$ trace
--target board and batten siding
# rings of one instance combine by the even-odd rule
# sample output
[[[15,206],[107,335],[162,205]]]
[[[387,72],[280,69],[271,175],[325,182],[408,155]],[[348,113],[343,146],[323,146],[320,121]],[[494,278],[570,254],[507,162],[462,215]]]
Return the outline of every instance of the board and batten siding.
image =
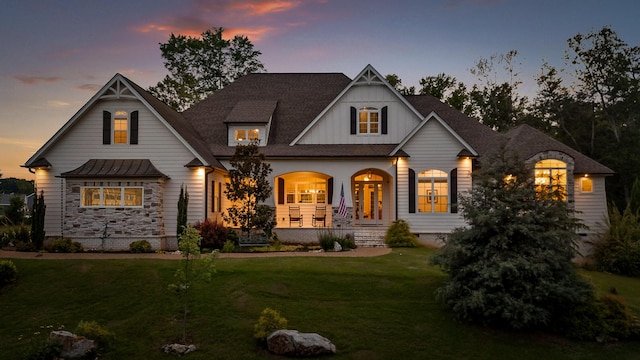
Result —
[[[582,192],[581,185],[582,176],[576,176],[574,183],[575,184],[574,191],[575,210],[577,211],[576,217],[580,219],[584,225],[589,227],[578,231],[590,235],[597,234],[603,230],[608,218],[607,209],[605,187],[605,176],[589,176],[593,183],[593,192]]]
[[[189,169],[183,166],[194,158],[194,154],[189,151],[160,120],[137,100],[121,100],[101,100],[96,102],[66,133],[59,137],[56,143],[43,155],[52,165],[50,170],[37,170],[37,188],[44,191],[47,208],[45,223],[45,229],[48,236],[60,236],[60,225],[64,179],[57,178],[60,174],[77,168],[90,159],[149,159],[157,169],[169,177],[165,184],[164,193],[164,216],[166,235],[175,235],[177,220],[177,205],[181,184],[186,187],[190,195],[188,213],[188,220],[191,224],[204,218],[204,171],[195,169]],[[102,115],[103,109],[112,113],[121,110],[129,112],[139,111],[139,145],[117,144],[102,145]]]
[[[322,118],[299,140],[298,144],[399,144],[421,120],[386,87],[381,85],[362,85],[350,88],[336,104],[326,112]],[[388,134],[370,135],[351,135],[350,130],[350,110],[352,106],[358,109],[366,106],[375,107],[380,110],[387,105],[388,117]],[[380,128],[382,125],[380,114]]]
[[[431,118],[412,138],[403,148],[403,150],[411,157],[398,161],[398,218],[406,220],[410,225],[412,232],[431,234],[448,233],[456,227],[464,226],[465,222],[460,213],[423,213],[417,212],[417,206],[415,213],[409,213],[409,168],[413,169],[417,175],[421,171],[432,169],[440,170],[449,174],[449,189],[451,185],[450,174],[452,170],[457,168],[458,197],[471,189],[471,159],[460,159],[456,156],[463,148],[462,144],[443,126],[435,118]]]

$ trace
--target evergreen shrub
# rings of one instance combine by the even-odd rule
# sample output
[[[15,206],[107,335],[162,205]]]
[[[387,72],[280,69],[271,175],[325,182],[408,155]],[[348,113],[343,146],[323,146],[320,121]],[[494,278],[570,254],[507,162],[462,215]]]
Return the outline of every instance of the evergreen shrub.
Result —
[[[393,222],[391,226],[387,229],[384,240],[386,244],[390,247],[394,248],[401,247],[418,247],[418,242],[416,237],[410,230],[409,224],[405,220],[399,219]]]
[[[265,308],[262,312],[257,322],[254,326],[254,338],[264,341],[272,333],[277,330],[286,329],[288,324],[287,319],[280,315],[279,311],[269,308]]]
[[[129,244],[130,252],[133,253],[149,253],[153,252],[151,244],[146,240],[138,240],[140,241],[135,241]]]
[[[49,252],[56,253],[73,253],[85,251],[84,250],[80,242],[74,242],[70,239],[66,238],[61,238],[59,239],[55,239],[51,241],[45,245],[45,250]]]
[[[99,349],[105,349],[109,347],[112,343],[115,337],[115,335],[95,321],[85,321],[81,320],[78,324],[74,333],[79,336],[83,336],[88,339],[95,341]]]

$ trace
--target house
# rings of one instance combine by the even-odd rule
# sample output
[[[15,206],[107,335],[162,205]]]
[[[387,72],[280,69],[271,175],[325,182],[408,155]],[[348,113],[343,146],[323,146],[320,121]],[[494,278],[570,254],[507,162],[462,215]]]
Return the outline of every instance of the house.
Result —
[[[26,194],[16,194],[12,193],[8,194],[0,193],[0,216],[4,215],[5,211],[10,207],[12,198],[17,197],[24,203],[23,211],[25,215],[28,215],[30,210],[33,205],[35,194],[33,193],[28,195]]]
[[[105,231],[109,234],[107,247],[121,250],[134,240],[148,239],[155,248],[170,249],[176,246],[177,203],[181,185],[189,192],[188,220],[191,224],[206,218],[221,222],[228,203],[224,195],[227,170],[236,145],[257,141],[273,170],[270,180],[275,191],[268,203],[274,210],[280,240],[317,240],[318,228],[329,227],[354,234],[357,243],[362,246],[379,244],[387,227],[396,219],[405,219],[424,242],[439,242],[447,232],[466,223],[456,209],[458,195],[471,189],[474,161],[504,144],[535,165],[536,182],[542,187],[561,186],[567,188],[567,201],[573,205],[589,228],[583,235],[590,236],[606,214],[605,178],[612,170],[524,124],[502,135],[431,96],[402,96],[369,64],[353,80],[340,73],[257,73],[243,77],[184,112],[179,114],[118,73],[23,165],[35,172],[37,189],[43,190],[47,207],[45,228],[48,236],[67,237],[83,243],[86,248],[97,248]]]

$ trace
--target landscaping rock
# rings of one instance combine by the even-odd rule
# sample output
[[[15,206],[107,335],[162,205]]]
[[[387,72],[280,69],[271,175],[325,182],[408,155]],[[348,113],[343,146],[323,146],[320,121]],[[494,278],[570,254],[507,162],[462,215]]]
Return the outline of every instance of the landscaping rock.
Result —
[[[314,333],[301,333],[295,330],[277,330],[267,337],[267,342],[268,350],[274,354],[299,357],[309,357],[336,353],[336,347],[326,338]]]
[[[60,357],[67,359],[76,359],[81,358],[90,353],[96,350],[96,345],[94,340],[87,339],[83,337],[79,337],[71,332],[62,330],[58,331],[52,331],[49,336],[49,342],[61,345],[61,350]]]
[[[334,250],[335,252],[339,252],[343,250],[343,249],[339,242],[335,241],[334,242]]]
[[[196,346],[192,344],[191,345],[187,345],[175,343],[173,344],[167,344],[162,347],[162,351],[168,354],[172,354],[181,356],[194,351],[196,350]]]

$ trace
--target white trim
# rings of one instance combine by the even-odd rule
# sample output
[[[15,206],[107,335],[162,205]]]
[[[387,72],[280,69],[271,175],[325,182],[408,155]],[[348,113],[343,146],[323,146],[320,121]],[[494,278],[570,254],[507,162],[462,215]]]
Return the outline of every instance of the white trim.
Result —
[[[300,134],[293,139],[289,146],[294,146],[301,140],[304,135],[310,131],[331,108],[335,106],[338,102],[352,87],[362,85],[370,85],[374,84],[386,86],[409,110],[415,114],[417,118],[422,118],[422,115],[409,103],[405,97],[401,95],[398,91],[389,84],[372,65],[368,64],[351,82],[347,87],[340,92],[332,102],[305,127]],[[374,81],[375,77],[381,80],[379,81]]]
[[[439,123],[457,140],[468,150],[475,156],[478,156],[478,153],[460,136],[456,132],[434,111],[433,111],[425,117],[403,140],[391,153],[390,156],[395,156],[413,137],[423,127],[432,119],[435,119]]]
[[[206,165],[211,165],[183,138],[179,134],[126,80],[121,74],[117,73],[82,107],[33,155],[25,162],[25,165],[33,162],[41,157],[83,116],[98,100],[110,98],[118,99],[122,97],[125,98],[134,98],[141,102],[186,148],[199,160]],[[124,89],[119,88],[123,84],[134,96],[123,94]],[[116,87],[116,94],[105,94],[115,85]]]

